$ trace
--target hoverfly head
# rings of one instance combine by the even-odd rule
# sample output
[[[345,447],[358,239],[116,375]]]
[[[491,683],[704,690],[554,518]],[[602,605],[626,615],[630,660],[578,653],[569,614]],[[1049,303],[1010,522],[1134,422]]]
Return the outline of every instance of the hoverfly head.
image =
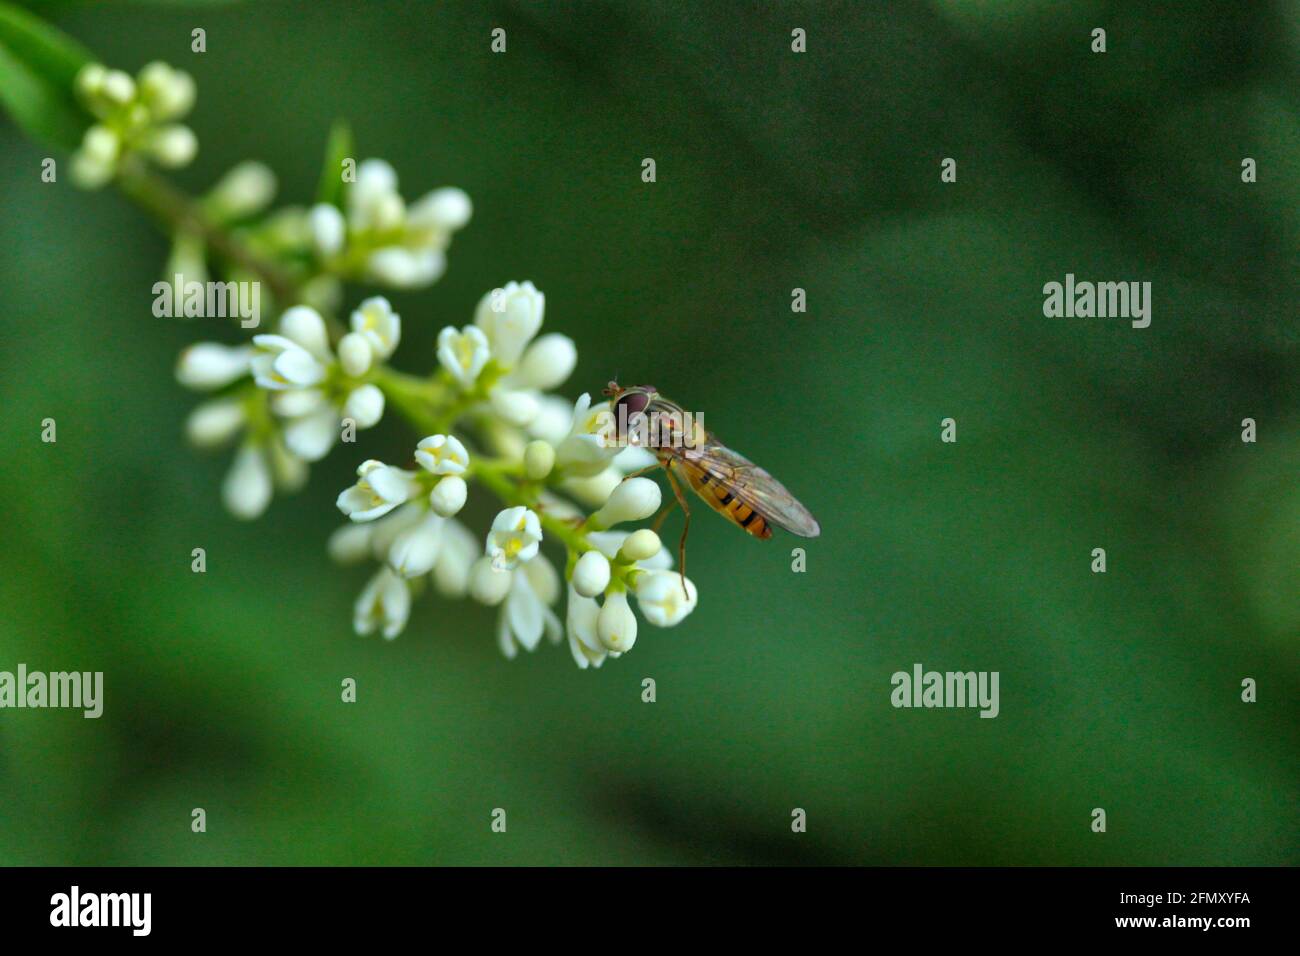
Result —
[[[612,381],[609,386],[616,391],[606,392],[615,398],[611,409],[616,423],[619,440],[632,440],[632,436],[636,431],[639,418],[643,418],[646,410],[657,393],[653,386],[634,386],[626,388],[619,388]]]

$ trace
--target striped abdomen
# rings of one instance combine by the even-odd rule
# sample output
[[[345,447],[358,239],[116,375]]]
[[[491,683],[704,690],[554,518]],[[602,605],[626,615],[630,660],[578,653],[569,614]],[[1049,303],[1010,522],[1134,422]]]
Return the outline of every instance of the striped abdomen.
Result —
[[[723,477],[688,459],[678,458],[673,464],[673,469],[683,473],[694,491],[713,508],[751,535],[765,540],[773,535],[768,523],[760,514],[734,494],[732,485]]]

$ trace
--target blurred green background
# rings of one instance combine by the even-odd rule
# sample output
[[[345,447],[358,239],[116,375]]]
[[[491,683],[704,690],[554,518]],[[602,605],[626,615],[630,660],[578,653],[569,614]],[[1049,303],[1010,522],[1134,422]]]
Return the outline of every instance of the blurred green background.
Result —
[[[477,211],[433,289],[391,297],[406,321],[397,366],[425,372],[439,327],[467,322],[481,293],[510,279],[533,279],[547,294],[547,327],[576,338],[582,359],[565,393],[650,380],[783,480],[822,521],[804,574],[790,573],[791,536],[758,543],[700,509],[690,541],[700,609],[676,630],[644,629],[634,652],[582,673],[562,647],[504,662],[492,639],[495,610],[424,597],[395,643],[351,634],[351,602],[370,571],[333,567],[323,545],[340,518],[332,502],[362,457],[394,458],[414,438],[395,416],[315,469],[307,489],[248,526],[227,517],[217,498],[228,456],[192,454],[180,430],[194,399],[173,382],[174,356],[190,340],[235,333],[216,322],[157,320],[149,311],[167,244],[119,195],[39,182],[42,149],[0,124],[0,303],[5,492],[0,498],[0,668],[104,670],[106,713],[0,710],[0,864],[1280,864],[1297,862],[1300,593],[1300,365],[1296,278],[1300,236],[1300,11],[1295,3],[949,2],[732,4],[287,2],[213,6],[55,5],[53,19],[115,67],[166,59],[197,76],[200,157],[178,180],[196,192],[245,157],[272,164],[287,202],[310,201],[330,120],[352,121],[360,154],[392,161],[408,198],[445,183],[468,189]],[[999,670],[1002,714],[891,708],[889,675],[918,661],[934,670]],[[1153,282],[1153,323],[1042,317],[1042,285],[1065,277]],[[491,502],[471,496],[474,528],[485,528]],[[1107,548],[1109,573],[1090,573],[1091,548]],[[359,703],[339,702],[342,678],[358,679]],[[1089,52],[1092,27],[1108,29],[1108,53]],[[958,159],[958,183],[940,183],[941,158]],[[190,550],[207,548],[208,574],[190,573]],[[492,808],[508,810],[508,834],[489,832]],[[808,53],[790,53],[791,28],[808,30]],[[1239,701],[1243,677],[1259,681],[1259,703]],[[192,807],[207,809],[208,833],[190,833]],[[1258,420],[1259,443],[1240,442],[1242,418]],[[58,444],[39,442],[44,417],[57,418]],[[507,29],[508,54],[488,51],[495,26]],[[1108,833],[1090,832],[1091,808],[1107,809]],[[190,29],[207,30],[207,53],[189,52]],[[791,314],[792,288],[807,289],[808,313]],[[1240,182],[1244,156],[1258,160],[1259,182]],[[791,808],[807,810],[808,833],[791,833]],[[938,440],[946,416],[958,420],[957,444]],[[657,680],[658,703],[641,703],[642,678]],[[640,182],[645,156],[657,159],[658,183]]]

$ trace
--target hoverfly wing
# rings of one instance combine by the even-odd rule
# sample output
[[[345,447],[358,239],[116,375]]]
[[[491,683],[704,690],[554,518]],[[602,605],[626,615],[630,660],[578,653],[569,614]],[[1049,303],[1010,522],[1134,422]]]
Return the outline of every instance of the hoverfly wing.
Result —
[[[778,481],[763,469],[738,453],[722,444],[710,434],[702,448],[687,450],[683,458],[688,466],[692,465],[707,475],[707,480],[697,478],[688,471],[692,487],[714,507],[726,514],[732,499],[756,513],[767,522],[802,537],[817,537],[820,533],[819,524],[807,509]],[[720,501],[715,503],[706,492],[705,485],[714,485]]]

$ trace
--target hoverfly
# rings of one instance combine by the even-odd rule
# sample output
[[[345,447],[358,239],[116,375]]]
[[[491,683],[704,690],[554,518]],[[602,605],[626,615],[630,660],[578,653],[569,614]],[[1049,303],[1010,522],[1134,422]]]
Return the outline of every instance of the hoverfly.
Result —
[[[660,395],[652,385],[622,387],[611,380],[603,393],[611,398],[610,409],[619,442],[645,446],[659,459],[654,467],[662,467],[686,519],[679,544],[679,565],[684,587],[685,545],[690,522],[690,508],[678,483],[680,476],[707,504],[750,535],[763,539],[771,538],[773,525],[805,538],[817,537],[821,530],[815,518],[778,480],[743,456],[722,444],[682,407]],[[655,530],[672,507],[671,503],[657,519]]]

